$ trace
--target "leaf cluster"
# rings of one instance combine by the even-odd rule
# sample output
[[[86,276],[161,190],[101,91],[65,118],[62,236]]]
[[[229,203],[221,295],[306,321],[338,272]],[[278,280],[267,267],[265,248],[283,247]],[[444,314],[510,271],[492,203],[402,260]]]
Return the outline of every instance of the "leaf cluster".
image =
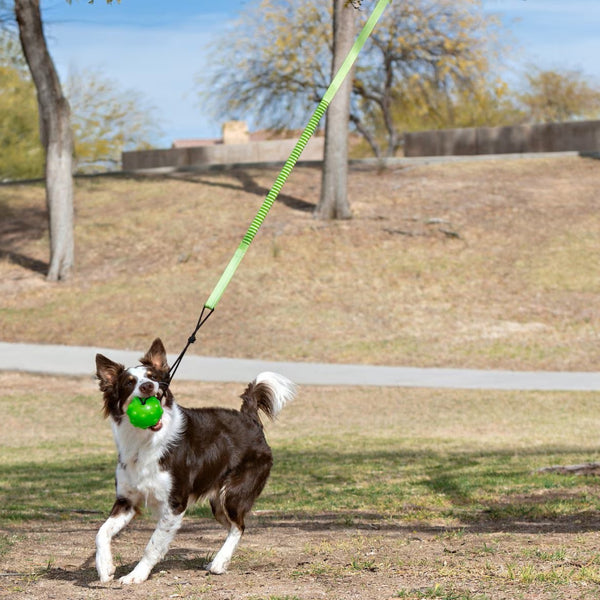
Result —
[[[203,90],[200,94],[202,106],[220,118],[247,118],[248,114],[276,129],[299,126],[312,111],[329,83],[332,48],[331,21],[331,3],[315,0],[299,3],[288,0],[262,0],[256,5],[250,6],[226,31],[215,43],[211,53],[220,58],[209,71],[198,76],[197,83]]]
[[[76,167],[79,172],[95,172],[105,170],[114,170],[120,162],[122,150],[142,149],[149,148],[161,132],[153,108],[148,106],[141,94],[133,90],[121,90],[116,82],[107,77],[100,71],[83,72],[74,70],[69,75],[65,84],[65,90],[71,106],[72,115],[71,122],[74,138]]]
[[[498,40],[499,23],[494,19],[484,15],[477,0],[404,0],[390,5],[358,58],[353,86],[351,123],[377,154],[394,154],[400,145],[403,131],[428,124],[443,126],[475,113],[486,119],[501,106],[505,89],[503,82],[491,77],[493,63],[500,50]],[[203,103],[220,118],[251,118],[270,128],[293,127],[303,121],[323,94],[331,79],[332,45],[331,0],[308,0],[300,4],[289,1],[263,0],[249,7],[217,43],[214,53],[221,58],[212,70],[198,79]],[[358,10],[355,15],[360,28],[363,24],[370,10]]]
[[[80,172],[95,172],[113,169],[120,162],[122,150],[148,148],[161,133],[154,109],[148,105],[137,91],[120,89],[118,83],[109,79],[99,71],[84,72],[72,71],[65,83],[65,91],[71,106],[71,125],[73,130],[76,170]],[[39,123],[36,93],[16,35],[4,30],[0,35],[0,179],[17,179],[43,177],[45,156],[39,137]]]
[[[34,178],[42,176],[44,165],[44,153],[39,137],[39,125],[35,89],[24,61],[18,47],[18,40],[9,32],[1,32],[0,37],[0,180]]]
[[[600,88],[597,83],[589,82],[581,72],[572,70],[561,71],[532,68],[525,76],[525,90],[516,97],[521,105],[527,119],[533,122],[557,122],[585,118],[596,118],[600,113]]]

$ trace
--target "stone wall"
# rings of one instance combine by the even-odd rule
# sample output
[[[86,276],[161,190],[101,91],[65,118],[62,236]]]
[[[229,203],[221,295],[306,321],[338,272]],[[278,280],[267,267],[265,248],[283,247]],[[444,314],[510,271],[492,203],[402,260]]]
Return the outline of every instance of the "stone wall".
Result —
[[[297,141],[296,139],[251,142],[243,144],[219,144],[215,145],[125,152],[122,153],[122,170],[131,171],[153,169],[191,169],[202,166],[257,163],[282,163],[287,160]],[[318,161],[323,160],[324,144],[324,137],[312,137],[301,155],[299,160]]]
[[[408,133],[404,135],[404,152],[406,157],[427,156],[496,154],[517,153],[579,151],[577,152],[600,152],[600,121],[574,121],[572,122],[514,126],[508,127],[489,127],[454,129]]]

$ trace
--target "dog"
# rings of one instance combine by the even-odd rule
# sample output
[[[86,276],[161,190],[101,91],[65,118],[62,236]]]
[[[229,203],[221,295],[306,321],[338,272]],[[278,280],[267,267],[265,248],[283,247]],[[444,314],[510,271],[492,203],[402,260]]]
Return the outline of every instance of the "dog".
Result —
[[[108,518],[100,528],[96,537],[96,568],[101,582],[106,583],[113,579],[115,571],[111,548],[111,539],[122,530],[145,505],[157,515],[157,525],[141,559],[132,572],[120,579],[121,584],[133,584],[145,581],[156,564],[165,556],[176,533],[180,527],[188,504],[207,497],[215,518],[228,532],[225,542],[206,569],[213,574],[224,574],[245,529],[245,517],[266,484],[273,462],[271,450],[265,439],[259,409],[272,420],[295,395],[295,385],[282,375],[266,372],[260,374],[244,390],[240,411],[218,408],[189,409],[177,404],[167,384],[169,370],[164,344],[158,337],[136,367],[126,368],[100,354],[96,354],[96,374],[104,402],[104,415],[110,422],[118,453],[118,464],[116,470],[116,499]],[[127,415],[127,408],[133,398],[147,399],[155,396],[164,410],[160,419],[153,427],[143,429],[132,425]]]

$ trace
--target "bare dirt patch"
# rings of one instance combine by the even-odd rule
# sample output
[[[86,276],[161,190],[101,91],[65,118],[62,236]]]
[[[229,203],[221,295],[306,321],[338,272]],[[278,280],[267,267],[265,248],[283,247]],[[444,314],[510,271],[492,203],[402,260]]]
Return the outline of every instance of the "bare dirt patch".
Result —
[[[400,524],[380,519],[376,514],[336,514],[306,517],[260,514],[253,517],[228,573],[222,576],[209,575],[202,566],[223,541],[223,531],[210,519],[189,518],[172,545],[172,549],[147,582],[138,586],[123,586],[117,582],[102,586],[97,580],[93,557],[94,538],[99,521],[82,523],[73,518],[63,522],[40,523],[11,529],[12,547],[2,564],[0,597],[39,600],[51,599],[162,598],[235,599],[297,598],[303,600],[326,598],[354,599],[425,598],[475,598],[514,599],[598,598],[600,587],[596,568],[600,551],[600,534],[596,531],[598,523],[578,520],[562,523],[508,523],[458,528]],[[153,530],[149,521],[136,522],[113,543],[118,562],[117,575],[123,575],[133,568]]]

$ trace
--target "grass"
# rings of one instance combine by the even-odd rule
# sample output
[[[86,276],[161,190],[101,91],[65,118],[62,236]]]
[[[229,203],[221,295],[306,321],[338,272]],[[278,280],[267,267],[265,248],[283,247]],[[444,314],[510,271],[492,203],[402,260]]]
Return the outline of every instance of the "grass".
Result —
[[[378,447],[358,448],[345,441],[345,451],[332,451],[326,447],[309,453],[293,447],[275,447],[276,470],[267,489],[259,501],[257,509],[281,514],[308,515],[334,512],[343,515],[373,514],[379,519],[407,522],[433,521],[450,526],[482,521],[553,520],[596,514],[600,509],[600,497],[597,482],[552,475],[534,475],[531,470],[542,461],[569,463],[585,461],[590,455],[572,450],[553,453],[539,449],[515,459],[511,452],[467,453],[404,452],[390,440]],[[112,455],[57,462],[20,462],[0,467],[0,523],[37,519],[100,518],[108,512],[114,499],[112,489],[114,464]],[[204,504],[189,513],[209,518],[211,512]],[[345,524],[353,524],[351,517]]]
[[[260,544],[250,534],[240,549],[237,585],[194,573],[213,545],[182,531],[184,542],[166,561],[148,591],[133,592],[133,597],[164,597],[164,585],[181,597],[214,598],[232,594],[224,588],[242,586],[248,598],[302,600],[314,597],[440,598],[448,600],[596,598],[600,592],[599,484],[596,479],[536,472],[542,466],[598,460],[597,400],[595,394],[316,387],[307,386],[266,433],[275,454],[275,468],[253,516]],[[297,169],[194,349],[203,354],[294,360],[523,369],[598,369],[597,325],[599,320],[597,163],[579,159],[541,160],[438,166],[351,175],[349,189],[356,218],[346,223],[321,224],[298,207],[319,194],[315,170]],[[34,266],[47,260],[43,189],[39,186],[0,186],[1,235],[0,308],[3,341],[37,341],[145,349],[156,334],[164,338],[170,351],[178,349],[273,179],[272,171],[250,170],[177,179],[92,179],[77,182],[78,270],[72,282],[48,286]],[[28,598],[40,581],[49,587],[48,596],[71,597],[77,572],[90,598],[102,600],[105,592],[88,586],[96,578],[89,558],[94,532],[112,505],[115,450],[93,379],[0,373],[0,557],[25,573],[12,585]],[[239,406],[240,385],[174,382],[174,390],[181,404]],[[150,522],[146,520],[119,542],[118,568],[129,569]],[[205,527],[211,512],[203,503],[189,511]],[[439,231],[439,219],[459,236],[451,237]],[[74,554],[63,542],[68,530]]]
[[[600,591],[600,543],[595,530],[600,507],[599,483],[596,479],[536,472],[542,466],[595,460],[597,456],[597,420],[594,393],[537,393],[302,387],[299,396],[266,431],[275,455],[275,467],[249,526],[250,536],[236,557],[235,570],[245,579],[258,572],[261,584],[277,585],[269,595],[249,591],[254,598],[310,598],[299,589],[353,590],[372,590],[383,581],[393,589],[384,597],[483,600],[490,598],[549,598],[592,597]],[[99,396],[91,379],[0,373],[0,407],[7,417],[0,426],[0,555],[11,561],[35,531],[52,531],[51,523],[82,535],[83,561],[89,554],[95,530],[112,506],[115,454],[109,429],[99,413]],[[206,503],[190,510],[191,535],[185,543],[185,532],[153,580],[157,598],[165,584],[179,586],[184,597],[217,598],[221,583],[215,579],[188,582],[214,546],[196,538],[212,520]],[[175,391],[183,405],[238,405],[238,385],[176,382]],[[45,551],[14,587],[26,594],[35,586],[64,577],[63,539],[59,534],[53,551]],[[143,535],[136,544],[128,543],[130,532],[117,542],[117,563],[122,573],[129,569],[153,524],[144,517],[137,526]],[[290,558],[281,552],[279,536],[294,531]],[[253,533],[265,528],[268,542],[253,543]],[[85,581],[95,581],[92,565],[82,571]],[[171,571],[179,574],[174,584],[168,584]],[[44,538],[34,543],[44,549]]]
[[[473,594],[467,591],[463,592],[450,591],[438,584],[433,585],[435,586],[421,590],[403,590],[396,595],[397,598],[402,598],[414,600],[429,599],[454,600],[491,600],[491,597],[486,594]]]
[[[207,324],[194,351],[212,355],[294,360],[523,369],[592,370],[600,360],[596,331],[600,291],[597,275],[600,260],[599,217],[596,204],[597,164],[589,159],[564,158],[511,161],[484,161],[373,172],[357,171],[350,174],[348,190],[355,216],[351,221],[324,224],[314,220],[308,209],[318,196],[318,171],[301,167],[294,171],[218,307],[218,315]],[[173,353],[181,348],[199,312],[273,181],[277,171],[250,169],[169,179],[100,178],[77,181],[77,271],[73,280],[63,285],[46,286],[41,275],[23,266],[48,261],[43,188],[29,185],[0,187],[1,214],[0,313],[4,340],[144,348],[152,337],[159,334]],[[123,320],[121,315],[134,311],[136,320]],[[439,229],[456,231],[460,237],[449,237]]]
[[[562,519],[596,513],[600,508],[597,480],[534,472],[537,468],[549,465],[581,462],[595,458],[597,425],[594,394],[456,391],[347,389],[306,387],[277,424],[267,428],[277,467],[257,507],[261,511],[298,515],[336,513],[349,523],[363,514],[374,514],[379,519],[409,523],[416,521],[440,522],[452,527],[485,521]],[[99,397],[91,380],[51,378],[0,374],[0,383],[12,381],[0,402],[5,416],[0,443],[0,517],[5,523],[44,518],[98,518],[112,506],[115,452],[109,430],[99,414]],[[238,385],[181,383],[180,402],[190,405],[222,404],[236,406]],[[34,397],[25,391],[32,383],[46,390]],[[197,516],[210,516],[205,505],[193,510]],[[341,419],[344,426],[332,428]]]

